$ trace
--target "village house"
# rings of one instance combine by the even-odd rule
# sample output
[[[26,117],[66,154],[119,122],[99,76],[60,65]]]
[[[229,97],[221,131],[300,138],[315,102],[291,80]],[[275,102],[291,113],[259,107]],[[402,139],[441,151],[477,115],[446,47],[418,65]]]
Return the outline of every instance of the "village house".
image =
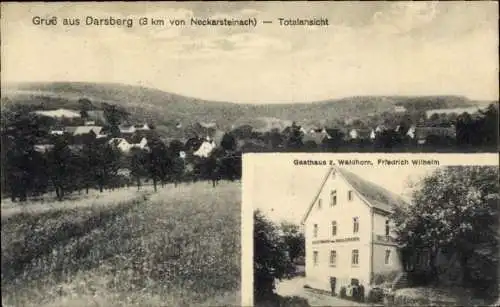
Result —
[[[138,124],[134,125],[134,127],[136,131],[140,131],[151,130],[150,126],[146,123],[142,124]]]
[[[33,146],[35,151],[40,153],[44,153],[48,152],[54,148],[54,145],[52,144],[37,144]]]
[[[103,128],[104,127],[96,126],[77,126],[79,127],[74,127],[76,128],[73,133],[73,136],[83,135],[93,133],[97,136],[98,135],[100,135]]]
[[[404,113],[408,110],[403,106],[397,105],[395,106],[394,107],[394,112],[397,113]]]
[[[134,125],[120,125],[119,128],[121,134],[134,134],[136,131],[136,129]]]
[[[325,128],[310,128],[312,129],[307,129],[308,132],[304,134],[303,139],[303,143],[309,142],[313,142],[317,145],[321,145],[325,138],[330,140],[331,136],[328,133]]]
[[[429,138],[433,138],[448,139],[452,140],[456,139],[456,129],[453,125],[450,127],[423,127],[411,126],[407,131],[406,135],[417,142],[418,145],[423,145],[429,142]]]
[[[55,130],[51,130],[50,133],[52,135],[56,135],[60,136],[64,135],[65,131],[62,129],[53,129]]]
[[[392,232],[393,222],[389,219],[393,206],[407,205],[402,198],[375,184],[367,181],[352,173],[340,168],[331,168],[326,174],[302,221],[302,225],[305,232],[306,260],[305,266],[306,276],[306,284],[314,288],[330,291],[333,287],[338,294],[341,287],[350,284],[354,278],[365,287],[370,284],[372,276],[386,272],[401,271],[402,267],[395,240]]]
[[[109,144],[120,150],[122,152],[127,153],[131,150],[132,146],[126,139],[122,138],[113,138],[109,140]]]
[[[194,155],[200,157],[207,158],[215,148],[216,146],[215,142],[208,137],[206,139],[201,145],[193,154]]]
[[[110,144],[124,153],[128,153],[134,148],[140,149],[142,150],[146,150],[148,149],[147,144],[147,139],[143,137],[139,143],[136,143],[130,142],[125,138],[113,138],[109,140],[109,144]]]

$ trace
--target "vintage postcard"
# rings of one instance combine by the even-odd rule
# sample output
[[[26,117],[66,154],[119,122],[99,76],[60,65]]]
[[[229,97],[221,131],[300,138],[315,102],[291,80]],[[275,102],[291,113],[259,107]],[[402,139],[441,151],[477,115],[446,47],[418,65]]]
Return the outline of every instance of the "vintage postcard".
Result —
[[[362,154],[249,154],[244,156],[243,189],[243,278],[243,298],[258,306],[430,306],[484,306],[498,301],[499,280],[498,276],[499,188],[499,172],[498,155],[494,154]]]
[[[498,152],[498,2],[242,2],[145,2],[127,2],[1,3],[1,132],[2,304],[6,306],[247,306],[254,304],[253,265],[245,266],[253,250],[253,218],[253,207],[242,206],[242,194],[249,183],[242,179],[244,155],[256,153],[345,153],[346,166],[367,168],[378,160],[356,160],[350,153],[429,153],[416,162],[410,159],[404,169],[417,170],[436,159],[444,166],[448,161],[432,156],[437,153],[460,153],[464,161]],[[267,219],[297,213],[285,230],[298,235],[302,209],[288,209],[288,200],[272,193],[287,191],[278,164],[262,164],[268,171],[266,186],[255,190],[256,201],[269,193],[275,212],[261,211],[265,228]],[[375,268],[366,264],[371,249],[358,248],[359,277],[329,273],[326,282],[316,270],[317,279],[306,283],[313,289],[340,292],[352,278],[368,289]],[[296,169],[321,169],[320,178],[331,168],[309,155],[296,163]],[[403,182],[407,173],[386,173],[400,158],[383,156],[387,167],[377,175]],[[302,183],[292,183],[303,192],[320,188],[306,173],[293,173]],[[333,257],[341,265],[348,257],[344,248]],[[359,232],[365,231],[367,217],[360,215]],[[318,262],[324,260],[326,250],[318,250]],[[338,220],[339,235],[347,222]],[[386,249],[380,248],[376,257],[385,257]],[[467,272],[469,280],[477,273],[475,268]],[[293,261],[313,261],[310,255]],[[298,302],[277,300],[273,303],[294,304]],[[291,296],[277,288],[275,295]],[[397,253],[390,249],[389,259]]]

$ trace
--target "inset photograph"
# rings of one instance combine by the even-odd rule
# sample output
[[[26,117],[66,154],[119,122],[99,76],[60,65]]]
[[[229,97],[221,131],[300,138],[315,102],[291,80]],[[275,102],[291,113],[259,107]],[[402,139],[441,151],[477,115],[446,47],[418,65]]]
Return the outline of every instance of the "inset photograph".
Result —
[[[252,177],[244,179],[244,189],[250,196],[253,207],[254,229],[253,269],[255,306],[369,306],[375,305],[404,306],[465,306],[494,304],[498,297],[498,210],[499,198],[498,167],[492,155],[489,166],[484,160],[448,155],[451,159],[421,155],[417,158],[394,156],[390,159],[377,157],[356,160],[369,162],[363,165],[352,166],[338,165],[342,160],[323,160],[323,156],[309,155],[312,159],[297,159],[289,155],[269,156],[257,155],[244,162],[245,167],[252,168]]]

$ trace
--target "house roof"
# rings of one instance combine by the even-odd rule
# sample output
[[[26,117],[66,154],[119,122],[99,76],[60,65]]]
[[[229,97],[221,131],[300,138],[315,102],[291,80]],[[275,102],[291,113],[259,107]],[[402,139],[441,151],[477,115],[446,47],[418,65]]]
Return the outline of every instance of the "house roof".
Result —
[[[96,135],[101,133],[102,127],[98,126],[78,126],[73,133],[74,135],[87,134],[91,132],[91,131],[95,133]]]
[[[364,202],[369,206],[383,211],[388,213],[392,212],[394,206],[401,207],[407,206],[407,202],[401,197],[394,193],[389,191],[386,189],[364,179],[342,168],[332,167],[327,173],[322,182],[318,191],[315,196],[302,220],[302,224],[305,222],[320,193],[323,189],[326,182],[330,175],[334,170],[344,178],[361,197]]]
[[[114,145],[114,146],[118,146],[121,142],[130,143],[124,138],[113,138],[109,140],[108,143]]]
[[[310,141],[312,141],[317,144],[321,144],[324,139],[328,137],[328,133],[316,132],[314,133],[308,133],[303,136],[303,141],[304,143]]]
[[[39,115],[50,117],[54,117],[58,118],[63,117],[72,118],[76,118],[80,117],[80,113],[76,111],[67,109],[57,109],[57,110],[37,111],[33,112]]]

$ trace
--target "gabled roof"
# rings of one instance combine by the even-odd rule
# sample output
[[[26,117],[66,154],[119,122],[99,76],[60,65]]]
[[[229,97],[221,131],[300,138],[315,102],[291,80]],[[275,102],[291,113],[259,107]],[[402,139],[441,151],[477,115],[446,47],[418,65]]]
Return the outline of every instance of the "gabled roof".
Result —
[[[94,132],[96,135],[101,133],[102,127],[98,126],[78,126],[74,132],[72,133],[75,135],[87,134],[91,132]]]
[[[386,189],[364,179],[342,168],[334,167],[329,170],[323,180],[318,191],[315,196],[301,222],[302,224],[305,222],[325,185],[332,172],[335,170],[338,174],[346,180],[349,185],[360,195],[362,200],[369,206],[383,211],[388,213],[392,212],[394,206],[401,207],[407,206],[407,202],[401,197],[394,193],[389,191]]]
[[[125,138],[113,138],[109,140],[108,143],[113,145],[114,146],[118,146],[120,143],[125,142],[126,144],[130,144],[129,143]]]
[[[322,143],[325,137],[326,139],[329,135],[327,133],[323,133],[320,131],[321,132],[309,133],[304,135],[303,137],[303,141],[304,143],[310,141],[311,141],[317,144],[318,145]]]

